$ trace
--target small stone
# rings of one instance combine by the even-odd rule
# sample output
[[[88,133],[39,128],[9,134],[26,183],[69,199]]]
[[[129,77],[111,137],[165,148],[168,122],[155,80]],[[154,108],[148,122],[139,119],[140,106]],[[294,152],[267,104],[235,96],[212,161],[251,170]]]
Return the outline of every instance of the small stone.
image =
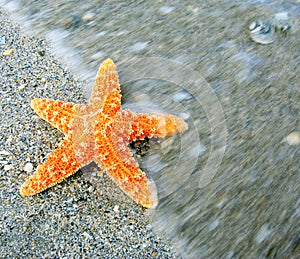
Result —
[[[134,44],[131,48],[132,51],[134,52],[138,52],[143,50],[147,47],[148,43],[146,42],[138,42]]]
[[[213,221],[209,226],[209,230],[211,231],[215,229],[219,226],[219,220],[217,219]]]
[[[255,238],[256,243],[259,244],[261,243],[270,236],[271,232],[270,228],[269,230],[269,226],[268,224],[264,224],[259,230],[256,235]]]
[[[33,171],[33,164],[29,162],[30,163],[26,163],[23,169],[25,172],[30,173]]]
[[[287,12],[279,12],[281,13],[276,13],[274,17],[275,19],[280,20],[288,20],[289,18],[289,16]]]
[[[190,114],[186,113],[181,113],[177,114],[180,115],[178,116],[184,120],[188,120],[190,118]]]
[[[83,232],[82,235],[86,237],[88,239],[92,239],[92,236],[87,233],[88,232]]]
[[[281,13],[276,13],[272,19],[273,19],[273,22],[277,30],[278,30],[282,32],[286,32],[290,30],[291,28],[291,24],[290,26],[288,19],[289,21],[289,16],[287,12],[279,12]]]
[[[295,131],[291,133],[286,137],[284,138],[284,142],[286,142],[290,145],[298,145],[300,142],[300,133]]]
[[[72,204],[73,202],[73,197],[68,200],[64,202],[67,204]]]
[[[75,28],[79,26],[81,18],[80,20],[80,17],[77,15],[71,15],[71,16],[66,18],[64,21],[64,26],[66,29]]]
[[[164,15],[165,15],[170,13],[176,8],[169,6],[163,6],[158,10]]]
[[[6,39],[4,35],[3,37],[0,38],[0,44],[3,45],[6,43]]]
[[[96,37],[97,35],[97,39],[98,38],[102,37],[107,34],[107,31],[102,31],[98,33],[97,33]]]
[[[11,154],[9,152],[5,150],[1,150],[0,153],[0,155],[6,155],[6,156]]]
[[[10,49],[9,49],[3,52],[3,56],[9,56],[13,53],[14,49],[12,48]]]
[[[24,90],[27,85],[28,84],[21,84],[18,88],[19,92],[21,90]]]
[[[192,98],[191,97],[191,95],[187,92],[178,92],[173,95],[173,100],[177,102],[178,102]]]
[[[44,56],[45,54],[45,50],[41,49],[40,48],[37,52],[40,56]]]
[[[12,136],[9,136],[6,141],[6,143],[10,143],[13,139]]]
[[[38,117],[40,116],[34,115],[31,117],[32,120],[39,121],[40,118]],[[40,132],[38,132],[38,135],[40,135]]]
[[[13,165],[11,164],[6,164],[8,165],[4,165],[4,170],[7,171],[13,168]]]
[[[113,210],[115,211],[113,212],[117,212],[115,213],[119,212],[119,206],[117,205],[115,205]]]
[[[146,230],[148,231],[152,231],[153,228],[151,224],[147,224],[149,225],[146,225]]]
[[[94,18],[95,14],[91,12],[87,12],[89,13],[84,14],[81,19],[83,23],[84,22],[85,23],[90,21]]]

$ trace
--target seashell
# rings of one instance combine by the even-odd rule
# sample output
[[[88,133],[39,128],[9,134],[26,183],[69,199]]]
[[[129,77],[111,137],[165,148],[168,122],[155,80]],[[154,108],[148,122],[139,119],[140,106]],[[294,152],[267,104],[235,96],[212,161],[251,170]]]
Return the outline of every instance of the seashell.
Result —
[[[281,21],[283,20],[279,21],[278,22],[276,25],[276,29],[280,30],[282,32],[288,32],[286,31],[290,30],[291,26],[287,21]]]
[[[288,21],[289,17],[287,12],[283,12],[281,13],[276,13],[272,18],[272,22],[277,30],[281,31],[282,32],[286,32],[291,29],[291,26]]]
[[[250,35],[253,41],[258,42],[256,43],[266,44],[273,43],[276,38],[274,33],[275,31],[274,25],[273,27],[268,21],[264,19],[260,19],[251,23],[249,27]]]

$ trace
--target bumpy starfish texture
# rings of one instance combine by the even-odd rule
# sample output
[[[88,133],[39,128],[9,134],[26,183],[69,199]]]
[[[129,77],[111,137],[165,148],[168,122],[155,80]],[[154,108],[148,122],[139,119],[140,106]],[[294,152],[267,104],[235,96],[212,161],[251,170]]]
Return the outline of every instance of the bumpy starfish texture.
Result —
[[[157,192],[155,183],[147,178],[146,174],[140,170],[127,145],[134,140],[155,137],[164,137],[183,132],[189,127],[181,118],[167,114],[137,114],[130,111],[121,109],[121,97],[118,77],[114,63],[110,58],[103,62],[98,71],[92,93],[88,105],[67,103],[58,100],[38,99],[32,100],[31,106],[39,116],[50,123],[64,133],[65,137],[61,142],[56,150],[49,154],[47,159],[43,164],[38,166],[36,171],[22,186],[20,191],[23,196],[36,194],[62,181],[82,167],[94,161],[108,174],[125,193],[138,203],[148,208],[154,208],[158,202]]]

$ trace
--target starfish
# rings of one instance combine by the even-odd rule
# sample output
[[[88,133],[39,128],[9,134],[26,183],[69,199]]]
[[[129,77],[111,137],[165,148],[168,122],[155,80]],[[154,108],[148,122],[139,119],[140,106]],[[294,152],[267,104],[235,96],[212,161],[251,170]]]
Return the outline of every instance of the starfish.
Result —
[[[157,190],[154,181],[148,179],[146,175],[139,167],[132,155],[128,146],[132,141],[155,137],[161,138],[186,131],[188,126],[182,119],[173,115],[158,113],[160,114],[135,113],[127,109],[121,109],[121,92],[115,65],[110,58],[103,62],[98,71],[91,96],[87,105],[82,104],[66,103],[59,100],[44,99],[38,98],[32,100],[31,105],[35,112],[42,118],[60,130],[66,137],[59,143],[58,148],[48,155],[47,159],[43,164],[38,166],[36,171],[22,186],[20,190],[21,195],[27,196],[36,194],[62,181],[90,162],[95,161],[129,197],[143,206],[149,208],[153,208],[158,204]]]

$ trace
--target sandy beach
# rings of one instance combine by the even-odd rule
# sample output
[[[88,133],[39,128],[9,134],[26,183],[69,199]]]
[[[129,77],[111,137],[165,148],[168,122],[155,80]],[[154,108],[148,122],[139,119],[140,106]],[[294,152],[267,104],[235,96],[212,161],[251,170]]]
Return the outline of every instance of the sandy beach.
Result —
[[[65,100],[71,102],[85,102],[81,88],[81,83],[76,80],[53,55],[45,39],[33,37],[28,37],[21,33],[18,25],[13,22],[2,9],[0,13],[1,33],[1,142],[1,201],[0,205],[1,219],[0,235],[1,243],[0,248],[1,258],[127,258],[175,258],[175,251],[166,240],[154,233],[148,219],[145,215],[145,210],[127,198],[109,178],[104,176],[95,165],[85,169],[85,177],[80,172],[62,183],[52,188],[50,192],[44,192],[33,197],[22,198],[19,191],[21,185],[38,164],[45,160],[46,155],[54,149],[62,138],[62,134],[38,117],[30,107],[30,100],[36,97],[44,97]],[[97,174],[98,186],[103,180],[105,187],[99,191],[85,179],[90,178]]]

